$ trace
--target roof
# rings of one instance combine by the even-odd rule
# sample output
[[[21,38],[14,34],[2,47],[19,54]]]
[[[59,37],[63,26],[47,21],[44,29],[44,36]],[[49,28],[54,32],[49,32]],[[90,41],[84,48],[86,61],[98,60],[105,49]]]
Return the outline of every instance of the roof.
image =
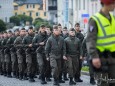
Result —
[[[43,0],[18,0],[14,2],[17,2],[19,4],[41,4],[42,5],[43,4]]]

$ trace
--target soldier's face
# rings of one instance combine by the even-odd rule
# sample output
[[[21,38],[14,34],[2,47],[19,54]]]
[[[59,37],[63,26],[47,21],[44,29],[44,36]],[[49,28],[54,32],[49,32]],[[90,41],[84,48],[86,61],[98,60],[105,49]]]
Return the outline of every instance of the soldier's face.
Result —
[[[19,35],[19,31],[16,31],[15,34],[17,37]]]
[[[114,11],[115,7],[115,2],[111,3],[113,4],[107,5],[108,10],[110,11]]]
[[[75,36],[75,31],[69,31],[69,35],[71,36]]]
[[[76,31],[80,31],[80,26],[78,25],[76,25],[75,28]]]
[[[56,35],[60,35],[60,30],[58,29],[53,29],[53,33]]]
[[[46,28],[46,31],[49,35],[51,32],[50,28]]]
[[[8,33],[8,37],[11,37],[13,35],[10,33]]]
[[[41,27],[40,30],[41,33],[44,33],[46,31],[46,27]]]
[[[28,32],[29,34],[33,34],[33,29],[29,29]]]
[[[62,26],[58,26],[58,28],[60,32],[61,35],[62,27]]]
[[[4,32],[4,36],[3,34],[4,38],[8,37],[6,32],[5,34]]]
[[[67,29],[63,29],[63,33],[64,35],[68,33],[68,30]]]
[[[21,30],[20,32],[20,36],[21,34],[22,36],[26,34],[26,31],[25,30]]]

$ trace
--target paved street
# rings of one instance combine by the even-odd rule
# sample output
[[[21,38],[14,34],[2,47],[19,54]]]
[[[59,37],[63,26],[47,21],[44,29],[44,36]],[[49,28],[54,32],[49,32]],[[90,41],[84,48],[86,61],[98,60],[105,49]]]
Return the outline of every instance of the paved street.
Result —
[[[31,83],[27,81],[21,81],[17,79],[13,78],[9,78],[2,76],[0,76],[0,86],[43,86],[39,83],[41,82],[36,78],[36,82],[35,83]],[[84,75],[82,75],[82,79],[85,81],[82,83],[77,83],[77,85],[75,86],[93,86],[89,84],[89,77]],[[54,86],[52,84],[54,83],[52,82],[48,82],[48,84],[46,85],[42,85],[45,86]],[[66,84],[61,84],[61,86],[69,86],[68,82],[64,83]],[[96,86],[96,85],[95,84],[95,86]]]

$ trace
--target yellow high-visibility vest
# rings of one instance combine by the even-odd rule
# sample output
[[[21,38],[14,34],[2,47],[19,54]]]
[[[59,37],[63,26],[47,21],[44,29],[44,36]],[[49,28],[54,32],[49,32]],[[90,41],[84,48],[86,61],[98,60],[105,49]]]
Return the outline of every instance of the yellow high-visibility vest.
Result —
[[[98,30],[97,39],[96,43],[96,47],[99,51],[100,49],[100,52],[102,52],[106,50],[112,52],[114,52],[115,50],[115,17],[111,14],[110,13],[111,19],[111,23],[106,17],[105,18],[102,14],[98,13],[95,15],[91,17],[96,21],[96,22]]]

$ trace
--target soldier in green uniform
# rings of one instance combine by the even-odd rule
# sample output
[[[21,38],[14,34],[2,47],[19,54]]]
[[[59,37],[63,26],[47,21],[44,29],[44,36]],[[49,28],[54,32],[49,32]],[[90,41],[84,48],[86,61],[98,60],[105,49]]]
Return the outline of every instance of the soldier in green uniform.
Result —
[[[100,0],[101,2],[102,7],[100,11],[100,12],[97,13],[90,18],[89,23],[88,31],[86,40],[87,48],[89,54],[92,60],[92,64],[94,68],[98,82],[98,86],[115,86],[115,17],[109,12],[114,11],[115,7],[115,0]]]
[[[37,56],[33,54],[35,53],[33,46],[32,48],[32,41],[34,37],[33,27],[29,27],[28,31],[28,35],[27,35],[23,38],[22,42],[25,48],[26,59],[27,69],[27,73],[29,76],[29,81],[31,82],[35,82],[34,78],[35,68],[34,64],[34,60],[36,57]]]
[[[64,41],[63,37],[60,36],[60,31],[58,27],[59,26],[54,26],[53,28],[53,32],[52,36],[48,38],[45,48],[46,56],[48,61],[50,58],[50,64],[52,69],[54,81],[54,85],[60,86],[59,85],[59,76],[62,70],[62,66],[61,68],[62,65],[61,65],[63,48]]]
[[[26,35],[26,31],[25,28],[22,28],[20,31],[20,36],[17,37],[14,42],[14,45],[17,51],[16,51],[18,63],[19,79],[22,80],[24,77],[25,72],[26,74],[26,64],[25,51],[23,49],[22,41],[25,35]]]
[[[81,44],[79,39],[75,36],[75,32],[74,28],[71,28],[69,31],[69,37],[67,37],[64,41],[64,54],[63,59],[67,61],[68,68],[67,66],[70,80],[69,84],[71,85],[75,85],[76,84],[73,80],[73,79],[75,75],[75,73],[79,71],[79,53],[81,56]]]

